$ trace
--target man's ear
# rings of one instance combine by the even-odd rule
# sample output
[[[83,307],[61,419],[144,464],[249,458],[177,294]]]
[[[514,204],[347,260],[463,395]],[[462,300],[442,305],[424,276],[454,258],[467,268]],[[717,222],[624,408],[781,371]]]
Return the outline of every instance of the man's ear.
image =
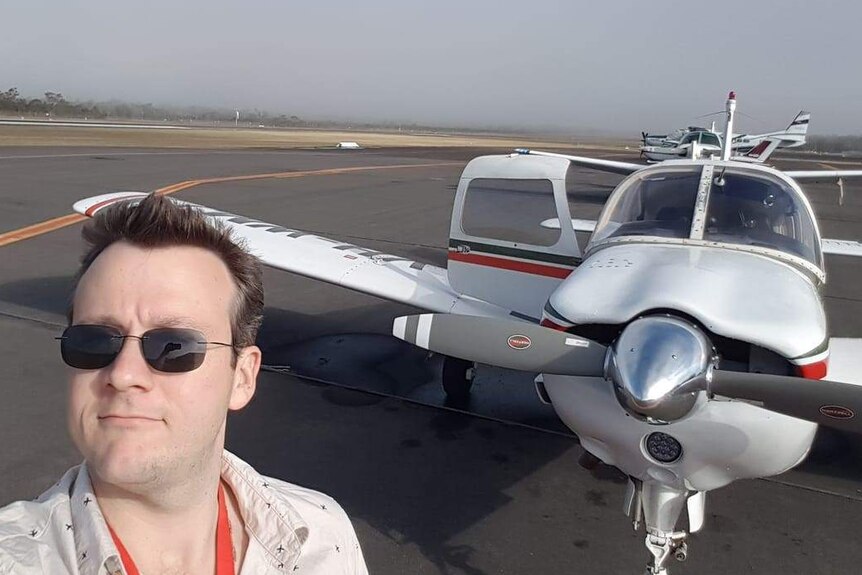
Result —
[[[256,389],[256,380],[260,368],[262,356],[261,350],[256,346],[248,346],[239,351],[234,372],[234,377],[230,400],[228,406],[230,410],[238,410],[243,408],[252,398]]]

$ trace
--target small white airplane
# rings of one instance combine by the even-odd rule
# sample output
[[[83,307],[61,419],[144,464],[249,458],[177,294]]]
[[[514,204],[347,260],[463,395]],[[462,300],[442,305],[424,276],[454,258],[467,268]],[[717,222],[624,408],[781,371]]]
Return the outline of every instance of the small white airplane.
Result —
[[[862,256],[860,242],[822,239],[813,211],[799,183],[862,177],[862,171],[786,171],[733,159],[727,139],[720,158],[675,160],[649,165],[530,151],[475,158],[465,167],[455,196],[446,269],[199,205],[204,214],[230,228],[267,265],[431,311],[394,320],[395,336],[445,356],[444,384],[450,393],[468,393],[473,362],[536,373],[536,391],[577,435],[591,462],[604,461],[629,475],[626,510],[636,528],[644,525],[649,575],[666,575],[670,560],[687,558],[687,535],[704,526],[706,493],[740,479],[777,475],[799,464],[808,455],[818,424],[862,434],[862,340],[829,338],[824,307],[824,254]],[[613,191],[597,221],[572,219],[567,192],[574,165],[628,176]],[[116,202],[140,200],[143,193],[116,193],[80,200],[74,210],[90,216]],[[736,100],[729,98],[726,133],[731,133]],[[583,252],[575,231],[593,232]],[[688,526],[677,526],[683,509],[687,509]]]
[[[687,158],[695,159],[721,153],[722,143],[720,136],[713,132],[704,130],[702,131],[689,131],[677,142],[671,143],[669,141],[660,145],[645,145],[640,148],[641,156],[652,162],[656,162],[674,159]]]
[[[689,126],[685,128],[679,128],[667,134],[650,134],[646,132],[641,132],[643,146],[675,146],[688,134],[694,132],[709,132],[717,134],[714,121],[709,129],[696,126]]]

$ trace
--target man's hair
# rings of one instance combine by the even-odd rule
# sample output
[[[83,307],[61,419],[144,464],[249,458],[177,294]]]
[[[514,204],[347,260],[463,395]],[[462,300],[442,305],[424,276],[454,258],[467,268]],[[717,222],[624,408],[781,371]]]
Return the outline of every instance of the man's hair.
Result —
[[[218,222],[211,222],[197,209],[189,205],[178,204],[163,196],[150,194],[138,203],[120,202],[99,211],[93,219],[83,227],[82,236],[89,247],[81,260],[81,265],[75,280],[75,290],[81,278],[100,254],[109,246],[120,241],[144,248],[155,248],[175,246],[190,246],[204,248],[216,254],[225,263],[237,287],[237,297],[232,307],[230,319],[233,345],[237,347],[253,345],[261,322],[264,299],[260,261],[244,249],[244,245],[233,240],[230,231]],[[72,322],[73,309],[70,304],[68,318]]]

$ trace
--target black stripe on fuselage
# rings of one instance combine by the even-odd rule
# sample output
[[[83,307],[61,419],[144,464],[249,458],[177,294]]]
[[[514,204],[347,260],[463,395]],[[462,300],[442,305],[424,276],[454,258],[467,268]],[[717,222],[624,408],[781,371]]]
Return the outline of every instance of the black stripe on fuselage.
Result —
[[[531,322],[537,324],[541,321],[539,319],[516,311],[510,311],[509,315],[516,318]]]
[[[582,259],[571,256],[567,256],[556,254],[552,254],[517,248],[512,248],[470,241],[449,239],[449,248],[457,250],[460,246],[470,248],[468,253],[475,252],[479,252],[528,260],[555,264],[575,267],[581,263]]]

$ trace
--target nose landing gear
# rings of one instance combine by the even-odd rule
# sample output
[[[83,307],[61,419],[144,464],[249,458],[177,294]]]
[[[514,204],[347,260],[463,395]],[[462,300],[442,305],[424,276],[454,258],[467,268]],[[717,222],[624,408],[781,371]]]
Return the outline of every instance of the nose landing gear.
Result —
[[[698,531],[703,524],[705,492],[691,492],[674,488],[652,481],[643,482],[630,477],[626,497],[625,511],[632,520],[636,532],[643,521],[646,530],[645,545],[652,556],[643,575],[669,575],[668,566],[672,558],[681,562],[686,560],[688,553],[687,538],[688,532],[675,530],[677,521],[684,507],[688,506],[689,526],[691,532]]]

